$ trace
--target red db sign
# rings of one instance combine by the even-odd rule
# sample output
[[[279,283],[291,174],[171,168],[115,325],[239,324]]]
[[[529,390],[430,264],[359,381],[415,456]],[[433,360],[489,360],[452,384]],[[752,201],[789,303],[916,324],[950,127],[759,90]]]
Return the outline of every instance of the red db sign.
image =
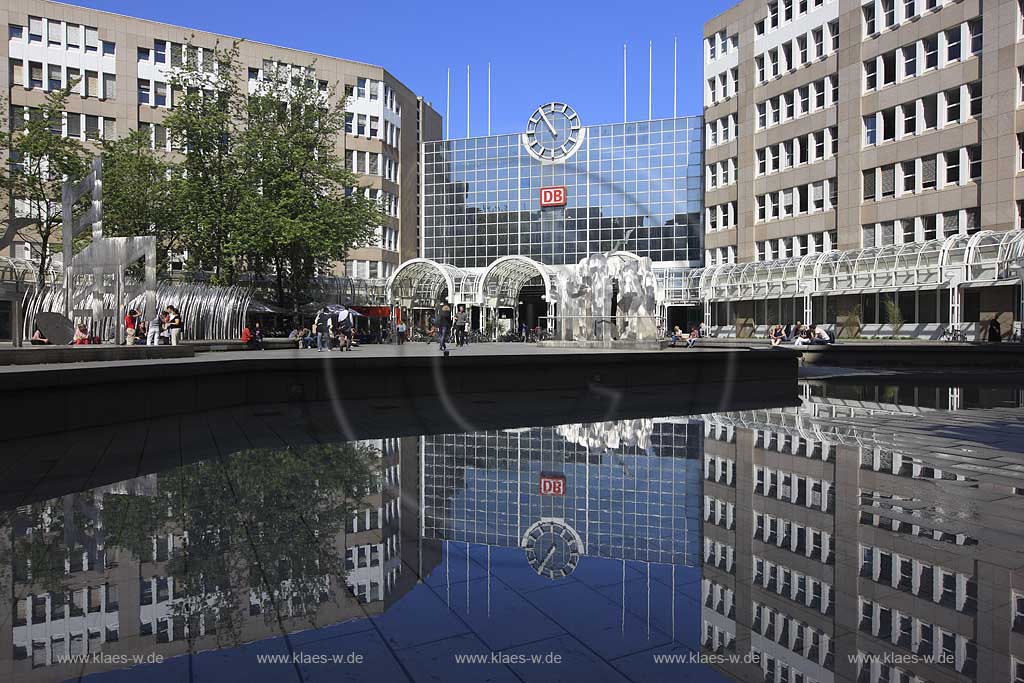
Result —
[[[540,476],[539,489],[541,495],[561,496],[565,496],[565,477],[561,475],[547,475],[543,474]]]
[[[546,187],[540,189],[540,207],[565,206],[567,202],[566,199],[567,194],[565,185],[555,187]]]

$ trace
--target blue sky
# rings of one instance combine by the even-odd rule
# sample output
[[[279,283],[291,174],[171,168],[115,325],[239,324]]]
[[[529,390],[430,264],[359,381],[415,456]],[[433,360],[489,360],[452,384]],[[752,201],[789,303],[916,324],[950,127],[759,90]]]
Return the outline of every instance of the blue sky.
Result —
[[[574,106],[586,125],[622,120],[622,44],[628,44],[629,119],[647,118],[648,42],[654,43],[653,116],[672,116],[672,37],[679,36],[679,115],[701,113],[701,43],[703,23],[734,4],[737,0],[667,0],[631,2],[605,0],[522,2],[475,0],[424,2],[381,0],[357,2],[318,1],[268,2],[261,0],[178,0],[157,3],[134,0],[74,0],[74,4],[381,65],[444,113],[446,67],[452,67],[451,136],[462,137],[466,131],[466,64],[471,64],[471,131],[475,135],[487,132],[487,62],[492,62],[492,132],[519,132],[536,104],[558,99]]]

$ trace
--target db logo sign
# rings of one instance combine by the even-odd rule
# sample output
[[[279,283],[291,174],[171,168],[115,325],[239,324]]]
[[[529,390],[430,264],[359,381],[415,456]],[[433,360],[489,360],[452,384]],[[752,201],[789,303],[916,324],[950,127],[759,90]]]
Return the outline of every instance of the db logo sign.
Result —
[[[565,206],[567,202],[566,186],[558,186],[556,187],[546,187],[540,189],[540,207]]]
[[[565,496],[565,477],[561,475],[542,474],[540,478],[539,489],[541,495],[560,496]]]

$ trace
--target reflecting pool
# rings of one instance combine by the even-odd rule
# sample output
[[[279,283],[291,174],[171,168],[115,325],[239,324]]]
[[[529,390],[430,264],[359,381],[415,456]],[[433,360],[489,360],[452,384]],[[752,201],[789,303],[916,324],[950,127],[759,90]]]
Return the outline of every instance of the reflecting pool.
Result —
[[[596,681],[1012,681],[1024,678],[1024,415],[1021,388],[851,381],[805,381],[797,406],[382,438],[347,441],[306,430],[293,433],[212,420],[188,430],[162,423],[84,435],[63,449],[103,449],[131,456],[114,463],[108,454],[79,471],[68,452],[4,453],[0,548],[0,681],[387,681],[581,680]],[[174,441],[172,453],[147,460],[124,440]],[[28,473],[12,464],[33,455],[43,464]]]

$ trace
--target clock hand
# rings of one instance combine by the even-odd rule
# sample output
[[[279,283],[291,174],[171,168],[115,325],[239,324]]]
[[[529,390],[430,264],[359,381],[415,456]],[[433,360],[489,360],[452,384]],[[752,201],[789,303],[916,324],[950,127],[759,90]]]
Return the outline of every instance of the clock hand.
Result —
[[[557,137],[557,132],[547,117],[542,109],[539,109],[540,116],[549,129],[553,137]]]
[[[547,553],[538,570],[538,573],[542,573],[544,570],[548,562],[556,550],[553,544],[549,549]]]

